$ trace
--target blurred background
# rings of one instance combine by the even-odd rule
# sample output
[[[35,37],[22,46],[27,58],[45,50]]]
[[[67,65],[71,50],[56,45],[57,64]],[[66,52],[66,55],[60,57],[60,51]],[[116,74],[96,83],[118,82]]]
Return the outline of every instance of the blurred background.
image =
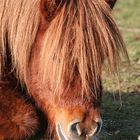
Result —
[[[116,20],[119,27],[123,35],[124,40],[129,54],[130,60],[130,66],[124,59],[122,62],[120,69],[120,76],[119,78],[115,77],[112,78],[108,73],[104,72],[103,73],[104,92],[102,108],[102,114],[103,120],[104,122],[102,131],[101,136],[98,140],[137,140],[140,135],[140,0],[118,0],[118,1],[113,11],[113,15]]]

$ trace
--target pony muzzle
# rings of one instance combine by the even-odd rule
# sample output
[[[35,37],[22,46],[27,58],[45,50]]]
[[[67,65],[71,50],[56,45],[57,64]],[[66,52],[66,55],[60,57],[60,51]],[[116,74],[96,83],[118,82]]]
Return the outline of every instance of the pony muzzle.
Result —
[[[74,121],[70,123],[69,124],[66,129],[64,125],[63,127],[63,123],[58,123],[56,127],[57,133],[59,140],[94,140],[95,136],[98,136],[96,135],[100,132],[102,125],[102,121],[101,119],[98,121],[94,121],[91,123],[90,124],[86,122],[78,121]]]

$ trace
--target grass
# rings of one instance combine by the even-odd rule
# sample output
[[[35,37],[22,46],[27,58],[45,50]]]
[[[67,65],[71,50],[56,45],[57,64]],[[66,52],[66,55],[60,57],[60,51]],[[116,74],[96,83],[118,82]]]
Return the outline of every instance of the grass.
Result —
[[[138,136],[140,135],[140,15],[139,17],[140,11],[140,4],[139,0],[119,0],[115,8],[113,13],[123,35],[127,48],[130,59],[130,65],[128,65],[123,59],[123,61],[120,68],[120,73],[121,77],[118,79],[114,77],[110,78],[109,77],[108,73],[104,73],[104,78],[103,76],[104,82],[104,92],[102,108],[102,113],[104,124],[102,132],[100,137],[99,140],[138,140]]]
[[[119,96],[118,94],[115,94],[115,96],[111,93],[108,92],[104,97],[103,108],[103,112],[102,110],[103,116],[104,124],[100,140],[137,140],[138,136],[140,133],[140,109],[140,105],[139,100],[140,102],[140,96],[137,94],[132,93],[126,94],[125,92],[122,96],[123,105],[122,105],[120,109]]]

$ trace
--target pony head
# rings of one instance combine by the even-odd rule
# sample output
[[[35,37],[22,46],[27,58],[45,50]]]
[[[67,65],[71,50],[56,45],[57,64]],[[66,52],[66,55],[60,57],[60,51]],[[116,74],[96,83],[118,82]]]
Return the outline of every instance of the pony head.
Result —
[[[42,0],[41,5],[41,21],[39,34],[36,40],[36,46],[33,50],[31,74],[32,76],[32,88],[37,98],[40,97],[40,100],[46,101],[41,105],[48,118],[49,126],[49,130],[47,134],[48,138],[52,136],[56,139],[65,140],[72,139],[78,140],[91,139],[95,137],[99,132],[101,130],[102,122],[100,114],[100,108],[102,93],[101,73],[104,60],[108,61],[109,68],[113,71],[117,69],[117,65],[120,58],[119,52],[120,50],[126,53],[121,35],[115,22],[111,15],[111,8],[113,8],[115,2],[99,0],[72,0],[52,1]]]
[[[113,71],[117,69],[117,64],[120,58],[119,51],[121,50],[125,53],[124,45],[118,28],[111,15],[111,9],[116,2],[99,0],[68,0],[56,1],[42,0],[41,5],[41,22],[36,41],[35,47],[32,51],[31,64],[31,82],[33,91],[31,90],[38,99],[39,96],[43,104],[39,103],[46,114],[49,124],[49,130],[47,134],[48,138],[52,136],[56,139],[64,140],[73,139],[77,140],[92,139],[99,133],[102,125],[102,121],[100,115],[100,108],[102,93],[101,71],[104,60],[108,60],[109,68]]]
[[[48,120],[48,124],[47,135],[48,139],[71,140],[82,140],[94,138],[100,131],[102,124],[100,113],[100,109],[102,94],[102,82],[101,78],[102,72],[102,67],[105,60],[108,62],[108,68],[114,72],[118,69],[118,63],[120,59],[120,51],[127,55],[120,32],[111,14],[111,9],[114,5],[116,0],[36,0],[17,0],[20,2],[16,2],[13,0],[8,1],[16,4],[12,8],[14,14],[14,18],[9,14],[5,20],[3,28],[7,27],[9,31],[5,30],[5,34],[7,33],[10,46],[12,69],[15,69],[17,77],[26,84],[28,90],[34,98],[39,107],[43,110]],[[10,7],[5,10],[10,11]],[[7,25],[7,21],[10,23]]]

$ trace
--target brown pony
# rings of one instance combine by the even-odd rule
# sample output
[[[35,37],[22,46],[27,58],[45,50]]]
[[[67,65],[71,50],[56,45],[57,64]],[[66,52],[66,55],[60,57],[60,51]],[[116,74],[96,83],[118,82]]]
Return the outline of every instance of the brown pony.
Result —
[[[37,107],[41,109],[47,119],[48,124],[45,137],[47,140],[51,139],[58,140],[85,140],[94,139],[95,135],[100,131],[102,123],[100,115],[100,108],[102,92],[102,85],[101,78],[102,66],[105,59],[108,63],[108,66],[111,71],[117,70],[120,57],[119,53],[120,51],[127,56],[127,55],[120,32],[111,15],[111,10],[117,0],[33,0],[1,0],[0,3],[0,139],[5,140],[18,140],[25,139],[35,134],[39,126],[38,117],[34,106],[26,99],[32,97],[33,97]]]

